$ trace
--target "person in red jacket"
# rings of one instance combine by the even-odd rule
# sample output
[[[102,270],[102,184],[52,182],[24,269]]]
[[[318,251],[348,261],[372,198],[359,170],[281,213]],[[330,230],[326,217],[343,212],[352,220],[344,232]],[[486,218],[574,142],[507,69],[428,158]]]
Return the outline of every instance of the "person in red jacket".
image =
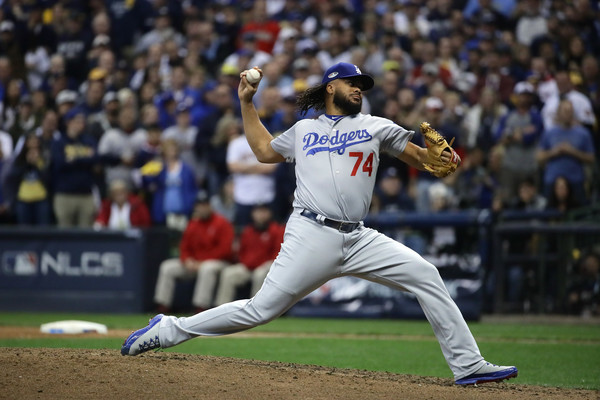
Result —
[[[269,17],[266,7],[266,1],[261,0],[253,2],[249,15],[251,18],[245,23],[242,26],[239,33],[239,38],[242,39],[251,35],[256,42],[256,49],[271,54],[280,31],[280,24],[275,20]]]
[[[161,263],[155,290],[154,300],[161,312],[169,311],[172,304],[176,279],[197,279],[193,294],[192,303],[197,312],[211,308],[214,289],[217,282],[218,275],[232,260],[232,252],[235,233],[233,225],[224,217],[212,210],[209,197],[206,191],[202,190],[198,192],[195,203],[192,218],[185,229],[179,246],[180,252],[179,258],[167,259]]]
[[[283,239],[285,227],[272,220],[273,216],[272,211],[266,204],[259,204],[253,207],[251,214],[252,223],[246,226],[240,236],[240,245],[238,253],[239,263],[226,267],[221,273],[215,301],[216,306],[235,300],[236,292],[239,287],[251,281],[251,296],[255,295],[260,288],[274,260],[278,255]]]
[[[115,180],[110,183],[109,192],[110,197],[102,202],[99,212],[95,220],[94,228],[126,229],[133,227],[150,227],[151,221],[149,210],[141,198],[129,192],[126,182],[122,180]]]

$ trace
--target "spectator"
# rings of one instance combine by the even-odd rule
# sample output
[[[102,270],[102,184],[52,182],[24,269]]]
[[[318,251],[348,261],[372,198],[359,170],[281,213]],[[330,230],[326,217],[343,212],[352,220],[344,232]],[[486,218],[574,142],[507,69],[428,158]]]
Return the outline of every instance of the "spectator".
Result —
[[[87,54],[88,63],[90,70],[99,67],[101,54],[106,51],[111,49],[110,44],[110,37],[106,34],[96,34],[92,42],[91,47]]]
[[[406,126],[417,126],[420,115],[416,106],[416,95],[413,89],[408,87],[405,87],[400,89],[397,93],[398,102],[399,108],[399,112],[394,121],[395,121]]]
[[[398,35],[406,36],[410,37],[417,34],[421,37],[428,37],[431,27],[430,23],[425,15],[420,12],[420,3],[415,0],[408,0],[403,2],[403,4],[398,11],[394,13],[394,24],[395,30]]]
[[[51,197],[48,160],[44,158],[39,137],[33,132],[28,134],[23,146],[13,163],[7,176],[7,186],[11,187],[14,196],[13,207],[17,223],[21,225],[48,225],[52,224]]]
[[[49,105],[48,97],[45,91],[40,89],[34,90],[31,94],[31,102],[32,110],[34,121],[34,126],[39,127],[41,123],[46,112],[52,108]]]
[[[556,178],[552,183],[549,194],[545,195],[548,199],[547,206],[547,210],[559,211],[562,215],[561,219],[567,215],[571,211],[581,206],[582,202],[581,198],[578,198],[571,183],[566,177],[561,175]]]
[[[193,210],[195,197],[197,192],[196,180],[191,167],[181,160],[178,144],[175,140],[170,139],[162,142],[162,160],[161,164],[153,163],[142,168],[142,180],[144,189],[152,196],[151,216],[154,224],[165,225],[170,228],[183,231]]]
[[[168,312],[172,306],[175,289],[176,279],[196,279],[192,303],[197,311],[211,308],[213,304],[213,293],[216,286],[219,272],[232,262],[232,249],[234,237],[234,229],[230,222],[212,210],[209,200],[209,194],[205,191],[199,191],[195,202],[193,215],[184,232],[179,247],[180,251],[179,258],[169,259],[162,262],[160,268],[154,296],[154,300],[160,312]]]
[[[139,123],[139,127],[146,130],[149,126],[158,125],[160,122],[160,118],[158,108],[153,104],[144,104],[140,109],[140,115],[141,115]]]
[[[261,91],[261,104],[257,108],[261,120],[268,130],[275,133],[284,131],[283,115],[283,111],[281,108],[282,99],[280,91],[277,87],[267,87]]]
[[[147,11],[145,10],[146,2],[136,1],[130,4],[129,0],[105,0],[106,8],[109,15],[111,23],[111,40],[115,48],[120,50],[122,53],[127,54],[131,53],[134,39],[139,36],[147,16]]]
[[[21,98],[25,93],[25,87],[23,82],[19,79],[13,78],[8,81],[4,96],[1,100],[0,105],[0,123],[3,130],[11,134],[14,143],[17,141],[20,134],[22,133],[18,125],[18,121],[19,109],[21,105]]]
[[[407,191],[397,168],[393,167],[388,167],[380,176],[377,183],[372,200],[370,212],[374,213],[392,211],[411,211],[415,210],[415,205],[414,200]]]
[[[64,132],[66,128],[66,126],[64,118],[67,113],[77,105],[78,99],[78,93],[72,90],[64,89],[59,92],[56,96],[55,101],[56,109],[59,118],[58,123],[58,127],[59,131]]]
[[[593,142],[590,132],[576,121],[574,107],[570,100],[564,100],[559,103],[556,118],[556,126],[544,132],[540,144],[537,159],[543,171],[543,179],[544,193],[547,198],[551,195],[555,181],[560,176],[564,176],[572,187],[573,193],[575,197],[586,203],[588,198],[586,172],[586,166],[593,164],[595,160]]]
[[[540,112],[534,106],[534,86],[527,82],[520,82],[514,87],[515,103],[515,109],[507,113],[500,121],[495,135],[496,143],[502,145],[506,150],[501,178],[502,194],[505,201],[516,196],[519,182],[525,178],[537,175],[536,152],[543,128]]]
[[[162,44],[169,40],[174,40],[180,48],[185,42],[184,37],[178,32],[173,27],[168,7],[160,7],[155,12],[153,29],[143,35],[136,44],[135,51],[137,54],[147,51],[150,46],[154,44]]]
[[[519,184],[518,187],[517,196],[509,200],[507,208],[511,210],[526,211],[542,211],[546,209],[547,199],[538,192],[538,186],[532,176],[528,178],[524,178]]]
[[[40,126],[35,129],[35,134],[39,139],[41,155],[46,165],[49,166],[51,159],[51,147],[54,140],[60,139],[61,135],[57,128],[58,126],[58,120],[57,113],[51,109],[46,111]],[[24,147],[28,135],[22,135],[16,143],[14,150],[16,154],[20,153]]]
[[[497,93],[490,88],[486,88],[482,92],[480,99],[476,104],[469,108],[462,122],[462,127],[464,130],[464,142],[467,148],[472,149],[476,147],[480,148],[487,154],[496,142],[495,133],[501,120],[508,112],[508,107],[500,102]]]
[[[116,92],[110,91],[105,93],[102,99],[102,110],[88,117],[88,129],[90,133],[96,140],[100,140],[104,133],[113,129],[118,129],[119,111],[120,104]]]
[[[168,85],[169,89],[165,92],[171,94],[176,104],[175,114],[177,114],[177,109],[187,108],[191,114],[193,124],[197,123],[201,116],[206,112],[204,103],[202,104],[198,91],[193,89],[189,84],[189,73],[183,65],[173,65],[170,69],[170,75]]]
[[[555,80],[547,61],[543,58],[538,56],[539,57],[532,57],[530,64],[530,69],[527,81],[533,84],[536,89],[536,93],[539,99],[541,104],[545,104],[549,98],[558,94],[558,88]]]
[[[290,26],[291,27],[283,27],[279,32],[275,43],[273,49],[272,53],[275,55],[282,54],[287,54],[295,58],[297,54],[296,53],[297,43],[298,45],[299,34],[298,30]]]
[[[540,0],[526,0],[522,2],[522,8],[523,13],[519,17],[516,23],[516,38],[519,43],[529,46],[536,37],[544,35],[548,32],[547,21],[541,12],[541,7]]]
[[[594,251],[590,251],[582,256],[576,263],[575,275],[567,290],[567,313],[572,314],[579,315],[583,317],[600,316],[600,254]]]
[[[141,145],[134,158],[133,167],[136,168],[143,168],[148,162],[156,162],[160,165],[161,151],[161,137],[163,132],[157,124],[154,124],[147,127],[146,141]]]
[[[569,72],[563,70],[557,72],[555,78],[558,91],[547,100],[542,109],[542,113],[545,129],[549,130],[557,124],[557,116],[559,105],[562,99],[568,99],[573,105],[576,120],[587,128],[591,132],[595,128],[596,120],[590,99],[582,93],[574,89]]]
[[[54,212],[59,227],[91,227],[96,213],[92,192],[94,187],[94,166],[100,161],[97,151],[95,141],[88,135],[84,135],[85,125],[85,116],[80,110],[73,109],[64,116],[67,128],[65,134],[59,139],[54,141],[51,148],[52,168],[52,181],[54,192]]]
[[[124,180],[128,185],[132,185],[132,167],[135,155],[146,141],[147,131],[137,127],[137,110],[133,107],[122,107],[119,112],[119,120],[118,127],[105,132],[100,139],[98,147],[99,154],[112,157],[115,161],[114,165],[106,168],[106,184],[117,179]]]
[[[437,96],[433,91],[436,84],[443,85],[443,83],[440,78],[438,65],[434,62],[429,62],[422,65],[420,68],[413,70],[413,74],[419,74],[411,80],[411,85],[414,90],[418,99]]]
[[[262,84],[258,87],[256,96],[255,105],[258,108],[266,107],[268,108],[273,106],[264,103],[280,96],[282,91],[287,90],[293,85],[293,78],[289,75],[285,73],[288,69],[287,61],[288,57],[285,55],[278,55],[269,63],[264,66],[263,71]],[[264,89],[275,89],[268,98],[265,98]],[[280,102],[280,98],[275,100]],[[276,90],[277,96],[275,93]]]
[[[219,191],[211,196],[210,202],[212,207],[215,212],[225,217],[229,221],[233,224],[235,215],[235,202],[233,196],[233,180],[229,177],[223,184]]]
[[[166,129],[163,134],[163,139],[174,139],[178,144],[182,160],[193,169],[195,175],[198,180],[198,184],[202,183],[202,178],[206,176],[207,164],[207,159],[198,159],[194,151],[194,146],[198,130],[197,126],[191,125],[190,106],[183,102],[177,105],[176,114],[176,124]]]
[[[108,44],[110,44],[110,37],[112,25],[111,20],[108,14],[104,10],[99,12],[94,15],[91,20],[91,26],[94,39],[101,37],[105,42],[108,38]]]
[[[397,73],[393,71],[386,71],[378,81],[379,85],[374,89],[373,93],[369,93],[369,101],[373,108],[373,115],[382,116],[382,112],[388,100],[395,100],[400,95],[398,94],[400,87],[400,79]],[[405,124],[406,120],[401,122]]]
[[[257,34],[253,32],[249,32],[241,34],[241,46],[234,52],[228,55],[222,64],[234,67],[239,71],[255,66],[264,67],[272,58],[271,54],[259,49],[257,43]]]
[[[15,23],[9,19],[5,19],[0,22],[0,53],[6,56],[10,60],[10,64],[12,67],[12,76],[17,79],[24,80],[26,79],[26,70],[24,57],[27,49],[25,47],[23,39],[19,36],[15,30]]]
[[[78,84],[84,81],[88,70],[87,57],[87,53],[92,43],[93,39],[88,29],[84,25],[85,16],[79,11],[73,9],[68,11],[64,23],[64,31],[59,34],[57,40],[57,52],[63,56],[65,61],[65,71],[68,76],[73,78]]]
[[[486,209],[491,207],[493,196],[498,184],[495,177],[492,173],[491,166],[503,160],[498,157],[498,150],[494,148],[490,149],[489,154],[489,162],[486,166],[486,154],[482,148],[478,147],[469,148],[459,168],[453,176],[447,178],[447,183],[451,185],[456,195],[456,202],[460,209]]]
[[[254,296],[260,288],[270,268],[280,249],[284,233],[284,227],[273,220],[273,214],[270,208],[263,204],[256,204],[252,210],[252,222],[244,228],[241,234],[238,255],[238,263],[228,266],[221,271],[215,302],[216,306],[230,302],[236,299],[236,291],[242,286],[251,281],[250,297]]]
[[[49,50],[55,47],[56,34],[49,27],[42,22],[42,8],[38,5],[30,11],[29,15],[28,28],[25,35],[27,45],[24,57],[24,61],[27,72],[27,80],[28,86],[32,91],[40,89],[44,81],[44,77],[47,73],[50,67],[50,59]]]
[[[251,223],[251,212],[253,207],[258,204],[268,204],[270,207],[275,197],[275,181],[274,172],[277,168],[277,164],[266,164],[258,162],[247,141],[246,136],[240,133],[237,137],[230,140],[227,150],[227,166],[233,178],[234,190],[234,198],[236,205],[235,218],[234,218],[236,229],[241,229],[245,226]]]
[[[60,91],[76,89],[78,87],[78,83],[73,78],[66,74],[65,59],[63,55],[56,53],[50,56],[50,65],[48,73],[45,76],[41,88],[47,92],[50,98],[55,99]]]
[[[104,81],[100,77],[105,75],[104,71],[95,71],[98,75],[94,76],[100,79],[89,79],[86,84],[85,95],[82,103],[80,106],[87,118],[89,123],[95,116],[103,111],[103,98],[105,94],[105,86]]]
[[[501,54],[502,50],[492,46],[492,48],[482,53],[484,54],[483,62],[486,68],[480,71],[474,86],[470,90],[468,94],[468,100],[470,104],[474,104],[478,102],[483,89],[487,87],[490,88],[496,92],[501,102],[505,104],[509,104],[511,95],[515,84],[514,78],[501,66]]]
[[[486,21],[494,21],[498,28],[502,30],[506,29],[508,22],[506,19],[505,14],[497,7],[501,6],[498,1],[488,0],[470,0],[464,10],[465,15],[472,20],[477,22]],[[515,0],[511,0],[502,2],[502,6],[512,8],[514,5]],[[512,7],[508,6],[506,3],[512,3]]]
[[[121,180],[113,180],[109,186],[109,198],[105,199],[102,203],[94,224],[95,229],[106,228],[120,230],[128,229],[134,227],[146,228],[151,225],[150,215],[148,209],[142,200],[136,195],[131,193],[125,181]]]
[[[235,51],[234,39],[229,38],[229,32],[222,31],[216,32],[216,25],[223,27],[227,24],[231,23],[235,24],[237,15],[230,12],[232,6],[225,6],[221,13],[223,17],[220,21],[214,21],[207,19],[193,18],[189,18],[185,25],[185,34],[187,41],[188,58],[190,55],[195,63],[203,66],[210,75],[216,75],[220,67],[219,63],[229,54]],[[233,26],[232,28],[237,32],[237,27]]]
[[[279,22],[269,18],[267,11],[267,0],[257,0],[253,2],[252,11],[252,18],[243,25],[240,30],[240,34],[243,38],[244,35],[251,34],[256,38],[256,49],[265,53],[272,54],[280,29]]]
[[[8,130],[14,137],[18,137],[33,130],[37,127],[35,115],[33,113],[33,108],[31,96],[29,94],[21,95],[20,103],[17,109],[16,117],[12,126]]]
[[[317,53],[316,57],[320,64],[321,69],[324,70],[330,65],[340,62],[351,62],[351,47],[344,42],[344,29],[342,26],[334,25],[323,33],[323,42],[321,46],[321,50]]]

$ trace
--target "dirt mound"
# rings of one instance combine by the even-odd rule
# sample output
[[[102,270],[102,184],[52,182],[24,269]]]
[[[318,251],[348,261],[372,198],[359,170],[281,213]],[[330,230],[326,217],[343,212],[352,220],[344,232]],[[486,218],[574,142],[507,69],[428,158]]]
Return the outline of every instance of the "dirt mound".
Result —
[[[124,357],[116,350],[0,348],[1,383],[0,399],[140,399],[144,398],[232,400],[283,399],[341,399],[345,400],[386,399],[511,399],[598,399],[598,392],[521,385],[514,383],[498,383],[468,387],[458,387],[449,379],[423,377],[357,370],[336,369],[313,366],[161,352],[147,353],[137,357]]]

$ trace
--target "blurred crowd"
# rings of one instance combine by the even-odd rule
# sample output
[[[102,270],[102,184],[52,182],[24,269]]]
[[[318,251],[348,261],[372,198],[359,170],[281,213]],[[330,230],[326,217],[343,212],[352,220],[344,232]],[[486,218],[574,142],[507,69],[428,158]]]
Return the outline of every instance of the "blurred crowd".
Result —
[[[415,132],[413,140],[422,145],[418,125],[425,120],[451,140],[464,161],[457,173],[441,181],[384,156],[381,161],[372,211],[397,210],[428,212],[447,209],[540,210],[551,208],[566,212],[598,200],[598,172],[600,100],[600,15],[598,2],[587,0],[331,0],[266,0],[242,1],[214,0],[5,0],[0,9],[0,223],[119,228],[162,225],[183,230],[189,220],[199,188],[208,191],[213,209],[240,228],[250,222],[253,206],[267,204],[281,223],[289,214],[295,185],[292,166],[258,164],[243,135],[237,93],[240,71],[257,65],[265,73],[254,100],[265,127],[276,136],[302,118],[294,105],[297,94],[320,81],[324,70],[337,61],[352,62],[374,77],[377,85],[364,95],[363,112],[385,117]]]

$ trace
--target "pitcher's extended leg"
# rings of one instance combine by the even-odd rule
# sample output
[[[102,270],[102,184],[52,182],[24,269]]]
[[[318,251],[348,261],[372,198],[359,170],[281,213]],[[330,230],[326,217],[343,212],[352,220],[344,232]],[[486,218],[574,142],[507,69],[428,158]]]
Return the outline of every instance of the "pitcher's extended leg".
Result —
[[[366,229],[348,241],[350,251],[346,258],[344,272],[398,289],[409,291],[415,295],[433,329],[449,367],[457,379],[467,376],[476,371],[485,363],[474,338],[459,309],[449,294],[436,268],[411,249],[373,230]],[[361,251],[362,243],[368,243],[369,248]]]

